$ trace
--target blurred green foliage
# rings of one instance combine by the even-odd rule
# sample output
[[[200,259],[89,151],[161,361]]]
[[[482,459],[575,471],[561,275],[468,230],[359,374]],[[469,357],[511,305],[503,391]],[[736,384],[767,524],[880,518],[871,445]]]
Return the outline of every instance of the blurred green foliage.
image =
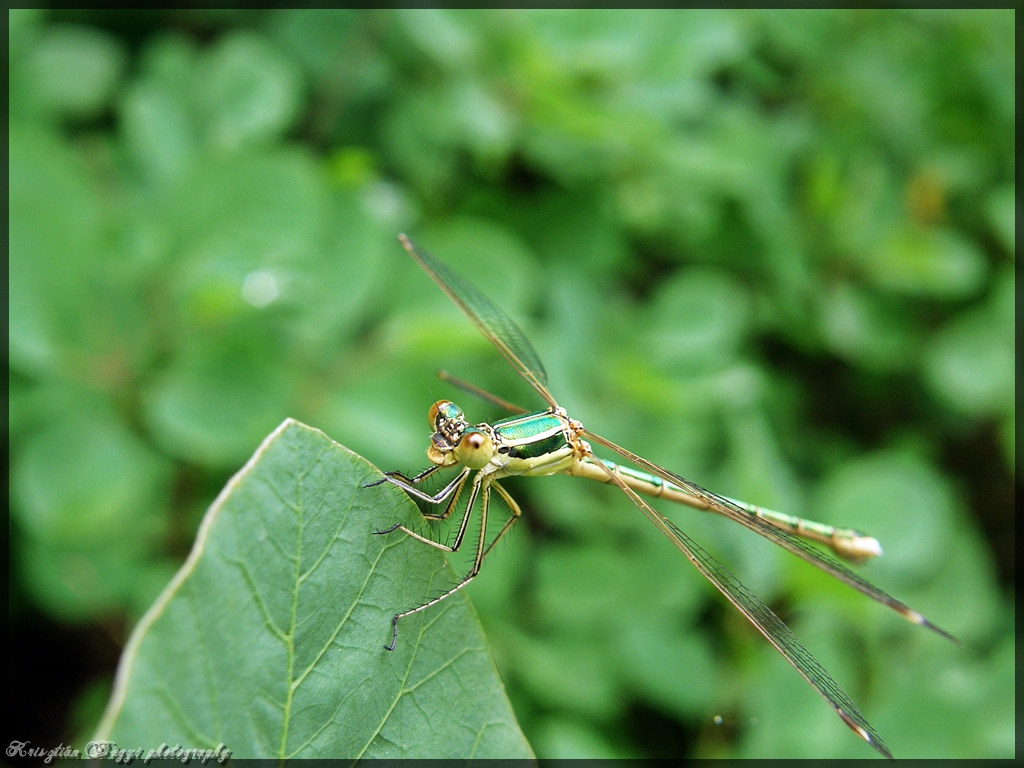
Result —
[[[423,469],[428,404],[457,394],[433,377],[441,367],[528,406],[537,403],[500,358],[403,253],[394,236],[406,229],[521,321],[548,366],[553,393],[588,427],[723,494],[876,534],[887,554],[864,573],[964,640],[965,650],[943,643],[724,522],[681,509],[673,517],[781,613],[901,757],[1005,757],[1014,755],[1015,207],[1014,11],[131,11],[9,11],[9,433],[12,631],[38,613],[60,626],[99,626],[121,638],[181,563],[203,509],[270,431],[288,415],[318,427],[383,468]],[[528,516],[470,591],[522,726],[538,756],[723,756],[860,757],[870,752],[613,488],[558,478],[508,484]],[[71,721],[88,734],[102,700],[83,682],[81,707]],[[471,419],[498,418],[488,404],[464,402]]]

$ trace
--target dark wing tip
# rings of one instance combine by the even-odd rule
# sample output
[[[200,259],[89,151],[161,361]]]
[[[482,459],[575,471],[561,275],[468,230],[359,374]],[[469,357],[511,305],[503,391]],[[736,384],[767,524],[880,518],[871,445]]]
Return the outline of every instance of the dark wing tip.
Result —
[[[952,642],[959,647],[963,648],[963,644],[955,637],[946,631],[931,622],[921,614],[900,603],[899,605],[895,606],[896,610],[908,620],[917,625],[927,628]]]
[[[923,617],[921,617],[921,625],[931,630],[954,643],[958,647],[963,648],[964,646],[962,642],[954,636],[936,625],[932,623]]]
[[[851,728],[856,734],[886,758],[890,760],[895,759],[888,747],[878,734],[872,731],[866,722],[861,722],[839,707],[834,707],[836,712],[847,726]]]

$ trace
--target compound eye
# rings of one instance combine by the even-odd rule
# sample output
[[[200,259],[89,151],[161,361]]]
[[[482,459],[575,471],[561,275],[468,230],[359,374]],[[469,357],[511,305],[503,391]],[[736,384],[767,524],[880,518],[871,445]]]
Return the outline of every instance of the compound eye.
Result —
[[[430,407],[428,414],[428,423],[431,428],[437,430],[439,427],[439,417],[448,420],[461,420],[464,414],[460,408],[450,401],[444,400],[439,400]]]
[[[465,431],[454,451],[456,459],[463,465],[472,469],[481,469],[489,462],[494,455],[494,447],[490,436],[482,430],[472,428]]]

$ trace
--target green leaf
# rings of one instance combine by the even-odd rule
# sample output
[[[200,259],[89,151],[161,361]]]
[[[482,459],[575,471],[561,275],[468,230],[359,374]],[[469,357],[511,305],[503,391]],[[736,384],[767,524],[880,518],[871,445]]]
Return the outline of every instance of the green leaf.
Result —
[[[30,55],[31,84],[35,91],[35,97],[46,111],[82,118],[93,117],[105,106],[118,81],[125,66],[125,52],[119,41],[112,36],[90,27],[74,25],[53,25],[45,32]]]
[[[145,178],[168,184],[180,177],[196,153],[196,138],[189,122],[186,106],[166,84],[151,79],[134,82],[126,91],[119,104],[119,114],[127,152]]]
[[[897,371],[907,368],[913,362],[913,353],[918,344],[912,325],[902,320],[902,306],[852,283],[838,283],[824,289],[817,300],[820,308],[822,326],[821,331],[828,346],[841,356],[868,370]]]
[[[27,536],[18,542],[19,556],[17,576],[35,602],[60,621],[88,623],[100,615],[129,610],[138,618],[166,583],[173,570],[168,571],[164,563],[152,560],[149,551],[154,548],[148,537],[136,539],[113,538],[103,546],[82,546],[71,548],[59,542],[43,541]],[[162,574],[162,582],[154,583]]]
[[[95,280],[105,265],[102,244],[105,216],[88,172],[76,154],[59,138],[28,123],[11,123],[9,141],[9,297],[9,333],[11,362],[20,371],[37,375],[61,369],[76,352],[95,346],[96,324],[83,322],[83,316],[100,315],[103,310]]]
[[[249,449],[289,407],[289,372],[280,365],[280,344],[259,333],[259,325],[252,324],[217,337],[206,335],[176,356],[146,392],[144,398],[144,419],[155,438],[168,453],[210,467],[233,467],[243,460]]]
[[[963,312],[947,323],[929,340],[923,355],[923,378],[931,390],[950,410],[974,417],[996,416],[1013,412],[1015,401],[1016,345],[1014,326],[1015,302],[1015,280],[1012,274],[1003,273],[987,304],[976,309]]]
[[[994,190],[990,195],[985,210],[991,229],[1002,245],[1011,255],[1015,254],[1016,209],[1015,200],[1015,186],[1007,185]]]
[[[882,241],[878,249],[865,255],[869,262],[865,265],[869,273],[869,279],[883,289],[910,296],[931,296],[956,299],[974,295],[983,284],[988,272],[988,265],[980,248],[972,241],[955,232],[941,229],[929,230],[908,227],[896,231]]]
[[[112,414],[96,409],[55,420],[27,436],[12,469],[12,516],[26,532],[42,542],[78,549],[109,546],[115,538],[142,539],[142,533],[158,529],[164,510],[159,501],[168,497],[170,472],[163,459]]]
[[[221,743],[236,757],[461,758],[533,757],[518,727],[472,608],[463,593],[402,621],[395,651],[387,652],[393,613],[422,603],[455,580],[442,553],[402,535],[374,536],[374,532],[418,515],[414,505],[394,486],[364,487],[381,475],[370,464],[311,428],[289,419],[269,436],[247,465],[231,480],[205,516],[190,557],[135,630],[121,660],[112,696],[96,737],[123,745],[166,743],[213,750]]]
[[[656,297],[651,303],[650,328],[647,335],[651,358],[671,370],[678,371],[718,369],[731,361],[742,343],[750,323],[750,299],[739,284],[725,273],[709,269],[696,268],[688,270],[661,286]]]
[[[213,147],[231,149],[256,144],[269,144],[292,124],[300,107],[301,76],[295,63],[284,57],[262,37],[246,32],[237,32],[221,40],[209,54],[197,76],[198,99],[205,117],[208,143]]]

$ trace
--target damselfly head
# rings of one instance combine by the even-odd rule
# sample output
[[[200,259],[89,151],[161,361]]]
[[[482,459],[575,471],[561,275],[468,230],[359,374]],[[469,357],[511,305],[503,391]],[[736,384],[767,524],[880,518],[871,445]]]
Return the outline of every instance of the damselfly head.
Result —
[[[439,434],[446,438],[449,446],[453,447],[458,441],[462,433],[468,425],[463,412],[458,406],[449,401],[441,400],[432,405],[428,414],[428,418],[431,428],[435,429],[435,434]]]
[[[450,401],[444,400],[439,400],[430,407],[428,414],[428,422],[431,428],[440,431],[442,423],[448,421],[460,422],[465,423],[463,410]]]
[[[463,411],[455,404],[446,400],[441,400],[434,403],[430,408],[428,418],[431,427],[435,430],[430,447],[427,451],[428,458],[433,464],[443,466],[450,466],[460,462],[453,452],[460,441],[467,426]]]

